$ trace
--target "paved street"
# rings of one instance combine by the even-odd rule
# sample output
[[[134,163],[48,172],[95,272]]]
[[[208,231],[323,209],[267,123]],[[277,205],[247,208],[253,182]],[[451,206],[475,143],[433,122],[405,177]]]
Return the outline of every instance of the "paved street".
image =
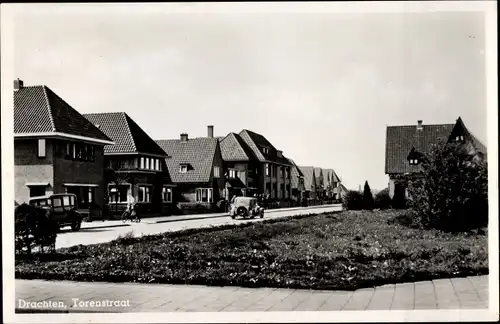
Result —
[[[211,214],[207,215],[194,215],[172,216],[142,219],[142,222],[137,224],[128,222],[124,224],[120,221],[107,221],[103,222],[99,221],[82,224],[82,229],[77,232],[72,232],[66,228],[57,236],[56,245],[56,249],[78,245],[87,245],[108,242],[115,239],[120,235],[132,232],[134,236],[138,236],[162,233],[169,231],[175,231],[187,228],[196,228],[227,224],[238,224],[244,222],[259,222],[261,219],[244,220],[239,218],[234,220],[225,214]],[[342,211],[342,205],[334,205],[316,206],[305,208],[291,208],[271,210],[267,210],[263,220],[289,216],[336,211]]]
[[[351,310],[432,310],[455,309],[488,309],[488,275],[474,277],[445,279],[412,283],[386,285],[380,287],[350,291],[321,291],[290,289],[223,287],[214,287],[190,285],[140,284],[128,283],[93,283],[62,281],[28,280],[15,280],[16,298],[16,308],[27,304],[24,302],[49,301],[55,305],[41,308],[68,312],[88,311],[97,312],[220,312],[243,311],[328,311]],[[117,306],[110,305],[103,307],[90,306],[90,301],[108,301],[119,301]],[[59,301],[62,308],[56,308]]]

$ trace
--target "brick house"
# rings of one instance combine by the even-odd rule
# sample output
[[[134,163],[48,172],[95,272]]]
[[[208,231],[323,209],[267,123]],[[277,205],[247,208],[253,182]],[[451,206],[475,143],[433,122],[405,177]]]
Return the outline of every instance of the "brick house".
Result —
[[[179,207],[183,210],[183,205],[187,205],[195,203],[204,205],[209,208],[214,208],[214,204],[220,200],[223,194],[224,185],[223,168],[223,163],[219,140],[213,136],[213,127],[208,126],[208,137],[190,138],[184,133],[180,135],[180,139],[156,140],[156,142],[168,156],[165,160],[172,183],[177,186],[174,195],[174,201],[178,202]]]
[[[99,113],[85,114],[84,116],[116,143],[106,146],[104,150],[104,159],[106,168],[107,203],[110,211],[119,213],[125,209],[130,196],[134,198],[141,213],[150,214],[163,213],[172,202],[173,188],[169,178],[168,171],[164,164],[167,155],[149,135],[129,116],[123,112],[114,112],[110,113]]]
[[[300,202],[304,196],[305,192],[305,184],[304,175],[300,169],[295,163],[292,159],[288,159],[291,164],[292,164],[291,173],[291,189],[292,187],[291,195],[291,199],[297,202]]]
[[[322,199],[325,198],[326,194],[324,179],[323,169],[319,167],[314,167],[314,171],[316,179],[316,195],[318,199]]]
[[[237,196],[252,196],[260,191],[255,187],[255,183],[259,183],[258,179],[259,171],[259,165],[258,160],[239,134],[235,133],[229,133],[227,136],[219,138],[221,152],[224,165],[223,169],[223,173],[225,176],[225,183],[226,193],[224,196],[228,199],[234,195]]]
[[[315,168],[311,166],[299,166],[299,169],[302,173],[304,177],[305,198],[310,199],[317,199],[317,191],[316,193],[317,187],[317,178],[315,172]]]
[[[467,154],[477,158],[485,158],[486,154],[486,146],[481,143],[465,126],[460,116],[454,124],[424,125],[420,119],[416,125],[392,126],[388,126],[386,136],[386,149],[385,172],[389,177],[389,193],[391,198],[397,195],[403,195],[407,197],[407,183],[403,180],[396,180],[401,175],[410,174],[419,170],[419,158],[424,154],[428,153],[432,144],[437,144],[439,140],[446,142],[461,142]]]
[[[275,148],[263,135],[244,129],[238,134],[251,152],[255,160],[255,173],[251,168],[248,175],[251,186],[256,188],[257,192],[268,195],[273,199],[279,201],[285,201],[291,199],[291,169],[293,166],[287,158],[283,154],[283,152]]]
[[[104,146],[114,144],[113,141],[49,88],[45,85],[35,86],[24,86],[23,81],[18,79],[14,81],[14,159],[15,181],[15,198],[16,204],[28,201],[30,197],[59,193],[74,193],[77,197],[79,208],[86,209],[95,206],[103,207],[104,202],[104,194],[105,186],[103,181],[104,167]]]

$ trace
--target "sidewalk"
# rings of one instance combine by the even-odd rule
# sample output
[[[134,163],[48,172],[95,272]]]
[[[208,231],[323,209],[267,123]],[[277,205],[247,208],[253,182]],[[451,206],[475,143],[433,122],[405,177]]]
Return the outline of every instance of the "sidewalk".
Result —
[[[16,312],[32,312],[25,306],[30,302],[43,302],[32,311],[41,312],[195,312],[264,311],[328,311],[351,310],[425,310],[448,309],[488,309],[488,275],[464,278],[442,279],[430,281],[390,285],[353,291],[332,291],[264,288],[218,287],[187,285],[79,282],[34,280],[15,280],[16,298]],[[90,302],[98,302],[109,306],[97,307]],[[42,307],[44,302],[53,306]],[[112,305],[116,301],[118,306]]]

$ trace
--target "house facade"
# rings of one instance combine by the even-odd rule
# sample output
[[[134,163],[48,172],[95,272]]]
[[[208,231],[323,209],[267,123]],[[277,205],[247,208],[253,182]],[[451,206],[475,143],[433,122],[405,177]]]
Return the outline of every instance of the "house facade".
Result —
[[[228,201],[234,196],[252,196],[255,194],[260,193],[258,188],[256,187],[256,183],[259,183],[258,179],[259,171],[259,164],[253,153],[248,147],[239,134],[235,133],[229,133],[227,136],[219,138],[220,147],[223,161],[223,173],[225,177],[225,192],[224,196]]]
[[[300,202],[305,196],[305,184],[304,175],[300,169],[295,163],[292,159],[289,159],[289,162],[293,165],[291,170],[291,186],[292,190],[291,194],[291,198],[293,201]]]
[[[395,195],[408,196],[407,189],[407,184],[405,180],[401,180],[401,175],[407,175],[419,170],[420,157],[429,152],[432,145],[436,144],[440,141],[447,142],[456,142],[461,143],[465,153],[476,158],[486,158],[486,146],[479,141],[465,126],[460,116],[454,124],[424,125],[420,119],[416,125],[392,126],[387,126],[386,141],[386,149],[385,172],[389,177],[389,194],[392,199]]]
[[[224,187],[223,162],[219,143],[219,139],[213,136],[213,128],[209,127],[209,133],[207,137],[191,138],[185,133],[181,134],[179,139],[156,140],[156,142],[163,150],[167,155],[165,162],[172,182],[176,187],[175,193],[173,199],[182,210],[183,205],[197,204],[202,205],[208,208],[212,208],[223,197],[224,191]]]
[[[304,195],[306,199],[317,199],[317,178],[315,172],[315,168],[311,166],[299,166],[299,170],[300,170],[304,177]]]
[[[89,209],[94,206],[102,207],[104,203],[104,197],[105,185],[103,181],[104,169],[104,146],[115,144],[112,140],[79,113],[47,86],[24,86],[23,81],[18,79],[14,83],[14,158],[15,180],[15,201],[17,205],[28,201],[30,197],[61,193],[72,193],[76,195],[78,203],[80,209]]]
[[[137,204],[139,212],[146,214],[154,214],[163,213],[166,205],[171,204],[174,187],[171,183],[164,161],[167,155],[147,133],[129,116],[123,112],[115,112],[111,113],[96,113],[83,115],[92,123],[114,141],[114,145],[106,146],[104,150],[104,163],[107,171],[104,176],[106,184],[106,203],[111,213],[120,213],[126,208],[128,201],[134,200]]]
[[[249,186],[255,188],[256,192],[268,195],[272,199],[279,201],[291,200],[291,170],[293,166],[283,154],[283,152],[277,149],[262,135],[245,129],[238,134],[246,145],[253,156],[255,161],[248,173],[249,182]]]

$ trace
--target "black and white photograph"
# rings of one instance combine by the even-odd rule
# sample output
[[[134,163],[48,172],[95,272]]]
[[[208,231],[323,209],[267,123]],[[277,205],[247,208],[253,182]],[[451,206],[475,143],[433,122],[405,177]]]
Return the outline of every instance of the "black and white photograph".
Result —
[[[497,1],[371,2],[15,3],[1,5],[2,79],[2,221],[3,307],[5,323],[321,322],[454,321],[498,321],[498,158]]]

